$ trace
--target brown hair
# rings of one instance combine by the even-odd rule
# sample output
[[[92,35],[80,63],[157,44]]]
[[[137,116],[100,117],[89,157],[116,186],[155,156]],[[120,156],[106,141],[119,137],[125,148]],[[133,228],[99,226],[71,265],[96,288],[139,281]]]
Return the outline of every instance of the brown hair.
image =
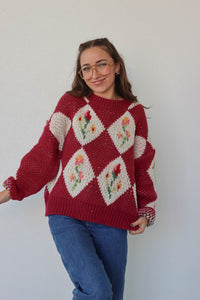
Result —
[[[131,85],[127,77],[124,61],[123,60],[112,43],[106,38],[99,38],[101,39],[96,39],[88,41],[84,43],[80,44],[79,49],[78,55],[76,63],[75,77],[72,84],[72,90],[68,91],[72,96],[78,97],[82,97],[91,95],[93,93],[92,91],[81,77],[78,72],[81,69],[80,60],[81,55],[86,49],[94,47],[99,47],[106,51],[112,58],[113,59],[115,63],[119,63],[120,65],[120,72],[115,78],[115,91],[117,95],[132,102],[137,102],[137,98],[133,94],[131,90]]]

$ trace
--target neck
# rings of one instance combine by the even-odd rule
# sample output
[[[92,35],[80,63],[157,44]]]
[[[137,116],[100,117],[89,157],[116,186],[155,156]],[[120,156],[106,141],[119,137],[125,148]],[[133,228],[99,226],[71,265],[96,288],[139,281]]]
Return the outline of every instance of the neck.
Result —
[[[113,91],[112,93],[104,94],[98,93],[94,93],[95,95],[103,98],[115,100],[122,100],[122,98],[115,93]]]
[[[86,96],[87,102],[89,101],[94,107],[98,107],[99,109],[103,109],[104,111],[109,110],[113,112],[117,112],[117,114],[120,110],[121,109],[127,108],[127,106],[129,103],[130,102],[125,99],[120,100],[112,99],[105,98],[101,96],[99,96],[93,93],[93,94],[87,97]]]

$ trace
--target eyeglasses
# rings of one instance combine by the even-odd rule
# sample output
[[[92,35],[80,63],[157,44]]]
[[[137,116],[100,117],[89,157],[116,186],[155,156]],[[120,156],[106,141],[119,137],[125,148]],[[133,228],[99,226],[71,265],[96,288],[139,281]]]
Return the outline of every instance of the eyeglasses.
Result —
[[[92,77],[93,69],[94,68],[98,74],[102,75],[106,75],[109,74],[110,70],[110,66],[113,65],[114,61],[110,62],[112,63],[104,62],[100,62],[93,65],[88,65],[81,68],[78,72],[82,79],[86,79],[86,80],[91,78]]]

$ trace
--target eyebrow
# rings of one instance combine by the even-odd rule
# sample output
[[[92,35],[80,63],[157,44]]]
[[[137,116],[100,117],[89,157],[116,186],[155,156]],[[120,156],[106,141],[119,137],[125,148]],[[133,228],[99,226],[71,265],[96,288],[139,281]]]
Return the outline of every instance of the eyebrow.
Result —
[[[107,61],[107,59],[101,59],[95,62],[98,63],[103,61]],[[85,64],[83,65],[82,66],[82,67],[85,66],[91,65],[89,64]]]

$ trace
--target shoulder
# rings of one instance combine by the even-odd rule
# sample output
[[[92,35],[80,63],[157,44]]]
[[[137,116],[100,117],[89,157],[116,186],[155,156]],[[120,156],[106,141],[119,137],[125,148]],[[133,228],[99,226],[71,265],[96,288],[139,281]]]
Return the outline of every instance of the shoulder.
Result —
[[[138,101],[137,102],[133,102],[133,103],[129,105],[128,110],[133,116],[136,122],[140,120],[141,119],[147,118],[146,117],[145,110],[143,105]]]
[[[64,106],[72,102],[72,101],[76,101],[77,98],[71,95],[67,92],[63,94],[60,98],[57,104],[57,106],[61,106],[65,105]]]
[[[131,111],[135,111],[135,110],[139,112],[139,111],[143,110],[143,106],[139,101],[133,102],[132,102],[129,100],[127,100],[128,106],[128,110]]]
[[[67,92],[66,93],[62,95],[57,104],[54,112],[64,112],[62,113],[69,112],[71,110],[73,110],[73,108],[78,106],[82,103],[83,99],[82,97],[76,97],[69,94],[71,93]]]

